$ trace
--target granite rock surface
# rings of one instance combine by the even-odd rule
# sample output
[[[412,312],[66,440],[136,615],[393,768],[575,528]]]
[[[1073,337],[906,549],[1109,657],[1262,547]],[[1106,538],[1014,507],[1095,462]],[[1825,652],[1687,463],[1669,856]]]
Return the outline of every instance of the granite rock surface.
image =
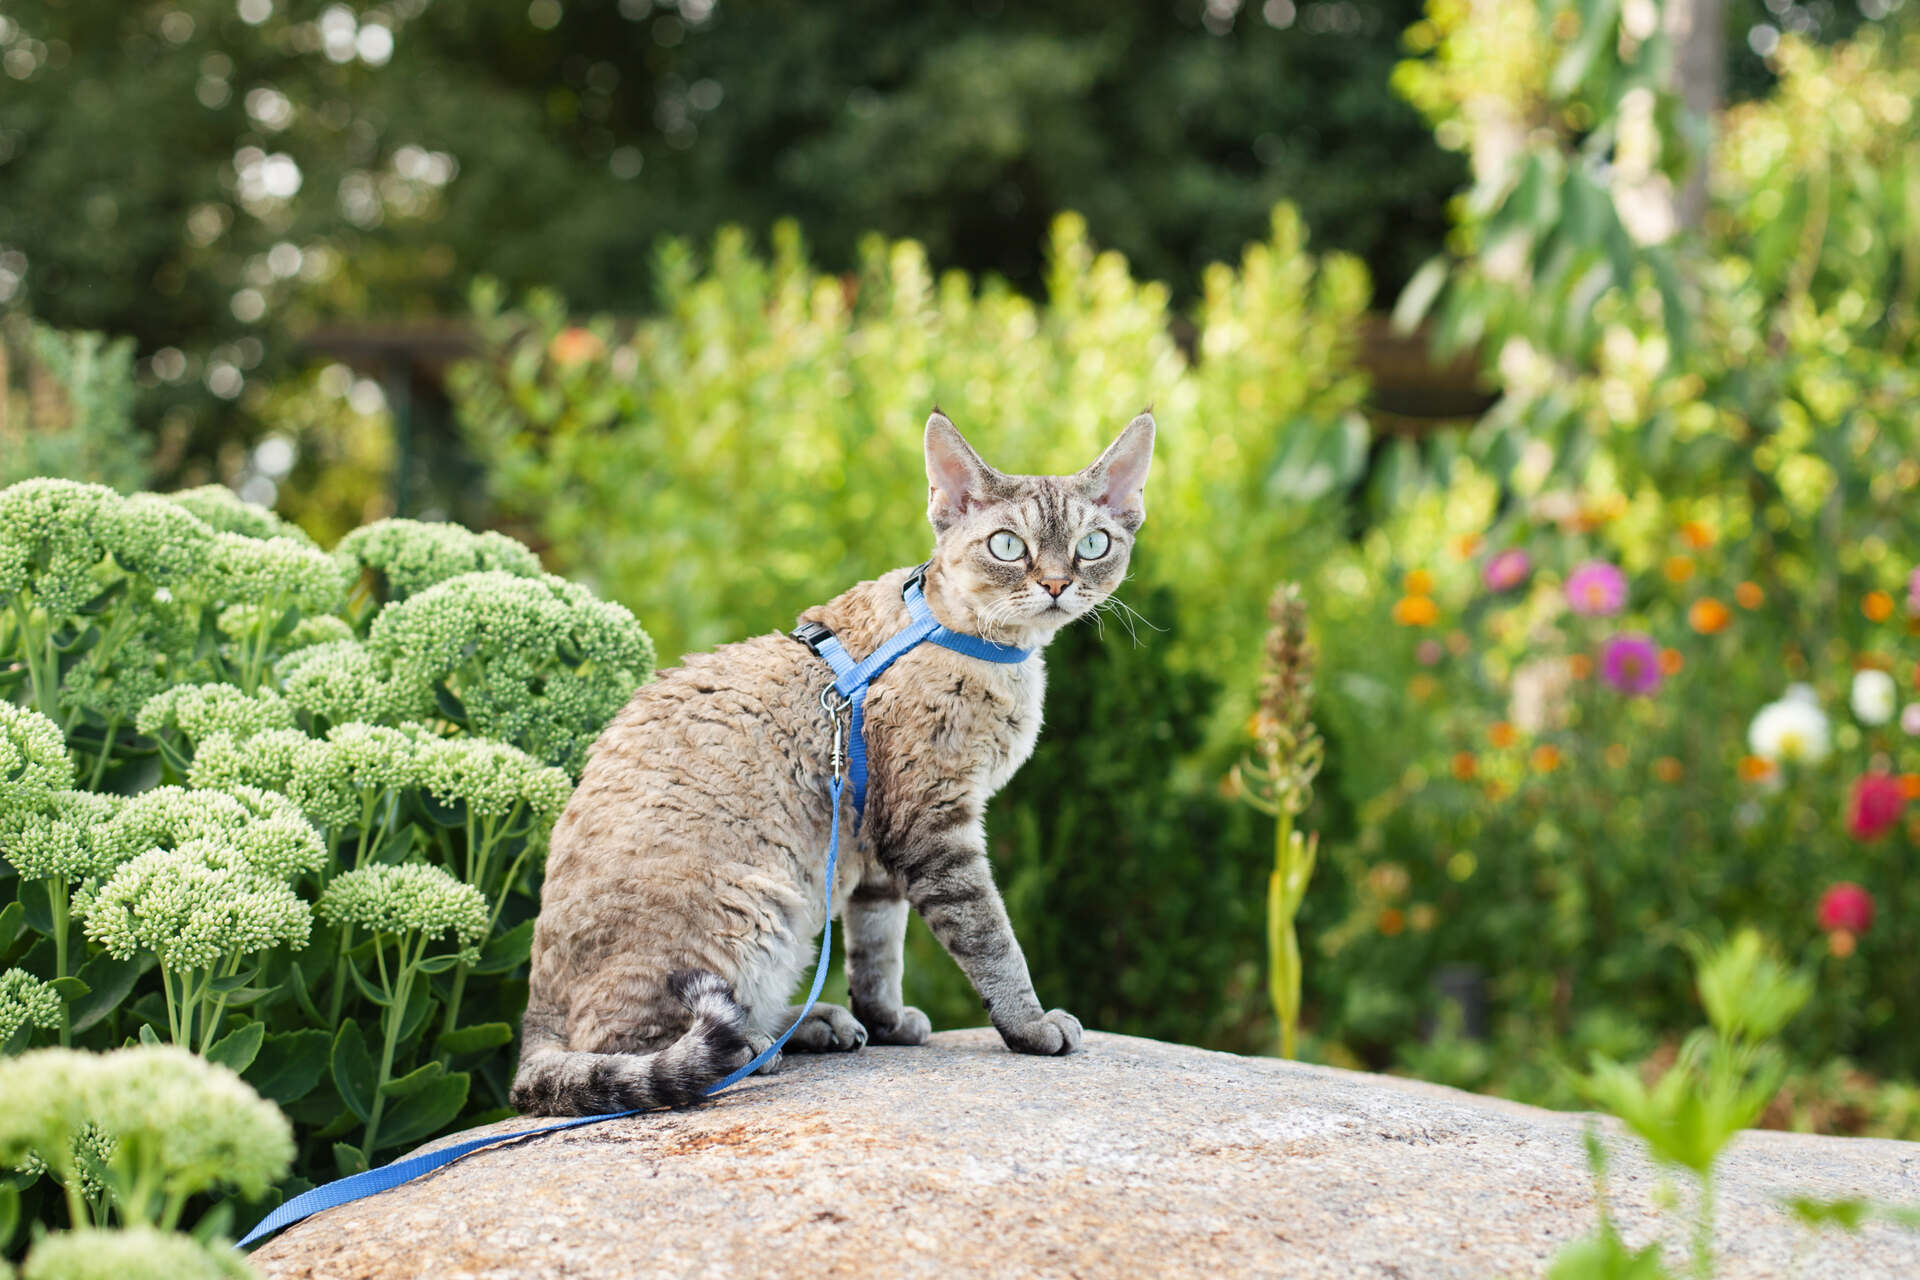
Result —
[[[387,1194],[329,1211],[288,1230],[253,1255],[266,1276],[327,1278],[645,1277],[1254,1276],[1395,1278],[1537,1276],[1560,1245],[1593,1229],[1595,1200],[1581,1138],[1590,1117],[1544,1111],[1420,1083],[1090,1032],[1084,1052],[1063,1060],[1009,1055],[990,1030],[943,1032],[922,1048],[868,1048],[852,1055],[801,1056],[699,1108],[617,1120],[486,1150]],[[1716,1238],[1724,1276],[1920,1277],[1920,1235],[1874,1223],[1854,1235],[1803,1230],[1778,1205],[1783,1195],[1866,1196],[1887,1204],[1920,1204],[1920,1144],[1758,1132],[1742,1135],[1722,1160]],[[1632,1245],[1663,1236],[1682,1266],[1687,1180],[1664,1177],[1612,1126],[1610,1194]],[[1660,1212],[1663,1184],[1680,1194],[1680,1211]],[[521,1119],[492,1127],[505,1136],[534,1124]]]

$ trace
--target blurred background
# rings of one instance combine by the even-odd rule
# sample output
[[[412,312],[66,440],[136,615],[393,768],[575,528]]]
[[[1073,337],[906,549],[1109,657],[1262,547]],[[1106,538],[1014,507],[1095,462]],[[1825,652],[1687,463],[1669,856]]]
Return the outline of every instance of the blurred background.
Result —
[[[639,615],[668,664],[681,652],[776,628],[853,581],[925,554],[919,428],[934,401],[1003,469],[1078,469],[1145,403],[1162,424],[1146,534],[1125,597],[1140,618],[1058,641],[1044,744],[990,816],[999,874],[1042,995],[1098,1027],[1248,1052],[1276,1047],[1265,974],[1273,821],[1241,802],[1231,766],[1272,732],[1259,710],[1267,597],[1289,578],[1304,588],[1325,764],[1300,825],[1319,833],[1319,866],[1299,910],[1303,1056],[1573,1106],[1569,1072],[1594,1052],[1656,1060],[1699,1020],[1688,948],[1755,924],[1818,979],[1770,1124],[1920,1137],[1920,877],[1920,149],[1920,38],[1903,0],[1172,0],[807,5],[770,0],[393,0],[378,4],[236,0],[5,0],[0,29],[0,485],[41,473],[161,490],[221,481],[330,544],[389,514],[499,528]],[[978,1021],[977,1001],[918,932],[908,994],[943,1026]]]

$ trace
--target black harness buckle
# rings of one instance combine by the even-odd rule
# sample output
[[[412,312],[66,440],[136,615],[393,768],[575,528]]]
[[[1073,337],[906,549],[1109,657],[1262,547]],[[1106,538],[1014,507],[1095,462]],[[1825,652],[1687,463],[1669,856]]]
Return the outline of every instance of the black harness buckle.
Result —
[[[803,643],[818,656],[824,658],[821,649],[825,642],[834,638],[833,632],[822,623],[815,621],[802,622],[790,632],[791,637]]]
[[[902,592],[902,599],[917,586],[923,586],[931,562],[930,560],[921,563],[912,570],[907,580],[903,583]]]

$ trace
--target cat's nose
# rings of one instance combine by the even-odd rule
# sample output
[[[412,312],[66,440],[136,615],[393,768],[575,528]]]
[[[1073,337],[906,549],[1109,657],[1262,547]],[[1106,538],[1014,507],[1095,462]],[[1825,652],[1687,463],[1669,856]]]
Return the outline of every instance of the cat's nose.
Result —
[[[1071,583],[1071,578],[1044,578],[1039,580],[1040,584],[1056,600]]]

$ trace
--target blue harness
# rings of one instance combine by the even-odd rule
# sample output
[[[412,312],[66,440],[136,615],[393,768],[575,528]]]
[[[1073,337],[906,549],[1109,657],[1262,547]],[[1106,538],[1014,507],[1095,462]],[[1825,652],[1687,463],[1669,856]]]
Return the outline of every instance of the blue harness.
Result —
[[[863,730],[863,702],[870,684],[902,655],[926,641],[971,657],[1003,664],[1018,664],[1034,652],[951,631],[937,622],[926,603],[922,589],[927,563],[915,568],[902,590],[912,622],[857,663],[830,630],[820,623],[803,623],[790,634],[827,662],[837,678],[822,691],[820,701],[832,724],[831,826],[825,881],[826,920],[811,988],[801,1015],[782,1035],[750,1061],[706,1089],[711,1097],[739,1083],[776,1055],[804,1021],[821,993],[829,966],[832,930],[831,915],[840,826],[840,803],[845,782],[852,781],[856,821],[863,816],[867,790],[867,756]],[[249,1231],[235,1246],[243,1249],[309,1216],[390,1190],[486,1147],[638,1114],[643,1108],[574,1118],[524,1131],[473,1138],[325,1184],[287,1200]]]

